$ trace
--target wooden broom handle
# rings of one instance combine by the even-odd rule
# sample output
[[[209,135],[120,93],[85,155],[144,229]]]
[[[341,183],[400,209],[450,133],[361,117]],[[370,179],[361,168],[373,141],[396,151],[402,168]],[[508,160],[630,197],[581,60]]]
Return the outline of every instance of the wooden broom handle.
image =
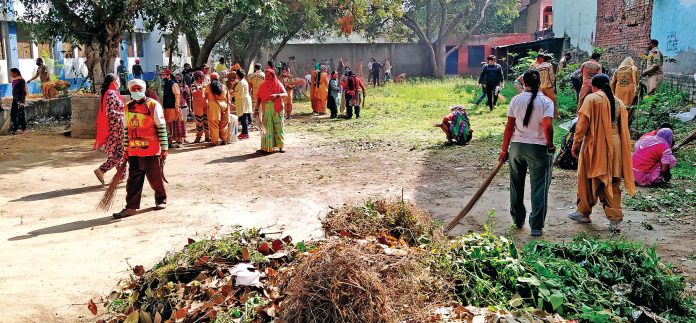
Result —
[[[499,171],[505,163],[505,161],[499,161],[496,167],[489,175],[483,183],[478,190],[472,197],[464,208],[460,212],[445,228],[445,233],[449,233],[449,231],[459,224],[460,221],[471,211],[490,184]]]

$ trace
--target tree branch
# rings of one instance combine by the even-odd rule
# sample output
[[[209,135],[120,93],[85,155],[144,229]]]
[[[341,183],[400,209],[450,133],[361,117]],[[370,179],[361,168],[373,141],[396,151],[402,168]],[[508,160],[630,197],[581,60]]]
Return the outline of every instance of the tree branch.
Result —
[[[431,45],[430,39],[423,31],[415,20],[415,19],[407,15],[403,15],[401,19],[400,20],[410,29],[414,31],[421,42],[421,43]]]
[[[277,49],[275,51],[272,56],[272,60],[275,61],[277,57],[280,52],[285,46],[289,40],[293,38],[302,28],[302,26],[298,25],[286,35],[283,38]]]
[[[485,0],[483,7],[480,14],[479,18],[475,24],[470,28],[469,27],[469,32],[472,33],[476,31],[485,18],[487,9],[490,4],[490,0]]]
[[[445,53],[445,57],[447,57],[457,50],[462,46],[460,45],[458,45],[453,47]]]

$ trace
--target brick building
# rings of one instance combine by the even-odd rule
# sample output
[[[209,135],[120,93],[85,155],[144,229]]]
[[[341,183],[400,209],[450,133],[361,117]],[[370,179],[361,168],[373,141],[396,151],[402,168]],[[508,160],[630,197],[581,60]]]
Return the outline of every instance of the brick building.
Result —
[[[651,38],[651,30],[653,7],[653,0],[605,0],[597,2],[597,18],[595,46],[605,49],[602,60],[607,62],[613,66],[618,66],[625,57],[630,56],[637,60],[637,63],[642,65],[642,60],[639,58],[646,53],[648,43]]]

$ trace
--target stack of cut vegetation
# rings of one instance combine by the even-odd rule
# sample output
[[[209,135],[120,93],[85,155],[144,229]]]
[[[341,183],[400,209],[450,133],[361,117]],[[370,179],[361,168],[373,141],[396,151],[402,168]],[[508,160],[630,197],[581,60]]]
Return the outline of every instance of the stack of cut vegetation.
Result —
[[[521,251],[511,240],[491,234],[492,221],[487,222],[483,233],[446,239],[427,213],[410,204],[397,200],[377,200],[332,211],[322,222],[328,237],[320,241],[292,244],[289,236],[282,240],[268,239],[255,230],[236,229],[232,234],[208,240],[192,241],[180,252],[170,254],[147,272],[137,265],[130,279],[101,301],[107,310],[98,317],[103,322],[401,322],[565,322],[561,317],[587,322],[659,321],[696,322],[696,307],[691,296],[687,294],[684,279],[669,266],[661,263],[654,250],[641,244],[618,240],[603,240],[581,236],[566,244],[531,242]],[[89,308],[97,315],[97,306],[90,300]]]

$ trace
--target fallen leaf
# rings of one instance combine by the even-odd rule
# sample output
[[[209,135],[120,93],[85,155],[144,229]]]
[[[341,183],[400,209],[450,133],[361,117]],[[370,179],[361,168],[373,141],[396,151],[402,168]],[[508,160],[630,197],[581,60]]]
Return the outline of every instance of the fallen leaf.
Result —
[[[292,237],[288,235],[288,236],[285,237],[281,240],[287,244],[290,244],[292,241]]]
[[[130,313],[123,322],[124,323],[138,323],[139,319],[139,311],[134,311]]]
[[[196,242],[194,239],[190,238],[188,238],[188,244],[192,244]]]
[[[172,313],[170,320],[175,320],[175,321],[184,319],[187,315],[188,312],[186,308],[182,308]]]
[[[141,309],[140,312],[139,319],[139,323],[153,323],[152,319],[149,313]]]
[[[194,265],[199,266],[206,264],[209,261],[210,257],[206,255],[201,257],[195,261]]]
[[[272,242],[272,247],[273,251],[277,252],[283,249],[284,244],[282,240],[277,239]]]
[[[249,252],[248,248],[244,247],[241,250],[242,261],[248,261],[250,259]]]
[[[159,312],[156,312],[155,315],[154,323],[162,323],[162,318]]]
[[[97,315],[97,307],[95,303],[90,299],[88,303],[88,308],[93,315]]]
[[[346,237],[353,237],[353,234],[348,231],[344,229],[339,232],[340,237],[341,236]]]
[[[133,271],[136,276],[142,276],[145,272],[144,267],[141,265],[135,265],[137,266],[133,267]]]
[[[270,253],[270,248],[268,244],[269,243],[264,242],[258,247],[257,251],[263,254],[264,255],[269,255]]]

